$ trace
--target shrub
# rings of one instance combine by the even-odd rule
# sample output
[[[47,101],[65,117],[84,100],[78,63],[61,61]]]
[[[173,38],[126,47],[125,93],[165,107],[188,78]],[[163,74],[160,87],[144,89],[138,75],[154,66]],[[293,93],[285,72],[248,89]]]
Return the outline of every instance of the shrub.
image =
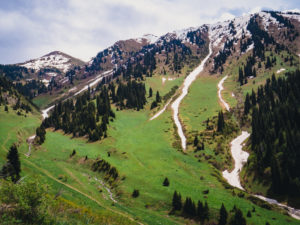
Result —
[[[137,198],[139,195],[139,190],[135,189],[134,190],[132,194],[132,197],[135,198]]]

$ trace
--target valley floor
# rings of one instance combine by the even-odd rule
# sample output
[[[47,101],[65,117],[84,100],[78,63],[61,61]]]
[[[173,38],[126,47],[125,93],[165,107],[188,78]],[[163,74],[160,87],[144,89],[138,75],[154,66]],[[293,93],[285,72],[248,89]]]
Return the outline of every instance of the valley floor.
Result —
[[[87,142],[86,138],[75,138],[60,131],[47,130],[46,141],[42,146],[33,148],[29,159],[25,155],[28,151],[27,138],[34,134],[42,119],[37,112],[26,117],[17,116],[13,110],[9,108],[9,113],[3,111],[4,106],[0,106],[0,143],[0,165],[4,163],[7,150],[13,142],[18,142],[22,165],[22,176],[26,179],[38,175],[41,180],[51,186],[54,194],[60,192],[62,197],[72,202],[89,208],[101,215],[108,211],[122,218],[129,224],[133,221],[145,224],[191,224],[196,223],[181,217],[170,215],[172,197],[175,190],[181,193],[183,199],[188,196],[195,200],[207,201],[210,209],[211,218],[218,218],[220,205],[224,203],[225,207],[229,210],[236,206],[241,209],[244,215],[255,206],[256,212],[246,220],[248,224],[265,224],[268,220],[272,225],[291,224],[300,224],[298,221],[286,215],[279,209],[269,210],[253,203],[249,195],[237,189],[224,185],[225,181],[222,177],[221,171],[216,169],[206,158],[197,159],[194,155],[191,144],[192,138],[191,134],[205,129],[204,121],[217,115],[221,107],[218,102],[218,93],[217,88],[220,78],[206,75],[205,71],[190,87],[189,93],[183,101],[179,113],[180,118],[184,125],[184,131],[187,135],[188,145],[186,154],[181,151],[181,144],[172,117],[170,104],[160,116],[153,120],[149,120],[154,113],[149,109],[154,97],[148,99],[146,109],[138,111],[128,110],[118,111],[114,109],[116,116],[115,122],[110,122],[108,138],[92,143]],[[103,174],[91,172],[89,160],[103,158],[118,169],[120,178],[116,184],[111,187],[103,182]],[[159,90],[163,96],[175,85],[181,85],[183,77],[172,80],[166,80],[163,85],[159,76],[146,79],[146,87],[151,86],[154,91]],[[224,83],[225,89],[224,99],[233,98],[229,101],[230,107],[235,101],[231,94],[236,90],[226,86],[227,79]],[[208,155],[213,154],[213,148],[208,146],[203,152]],[[133,199],[132,194],[134,189],[139,190],[140,196]],[[166,176],[171,184],[167,187],[162,185]],[[73,158],[69,156],[75,148],[76,154]],[[118,223],[112,220],[111,224]],[[229,76],[228,80],[233,79]]]

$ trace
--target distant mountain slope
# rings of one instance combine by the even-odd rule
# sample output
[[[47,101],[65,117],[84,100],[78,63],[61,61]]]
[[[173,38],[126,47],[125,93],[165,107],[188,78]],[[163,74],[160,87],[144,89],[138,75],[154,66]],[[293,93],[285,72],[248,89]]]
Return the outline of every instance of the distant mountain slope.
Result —
[[[211,73],[222,73],[224,69],[223,66],[229,58],[238,57],[254,49],[254,54],[257,55],[262,51],[272,46],[278,50],[285,49],[295,54],[300,54],[300,14],[297,12],[286,12],[264,11],[254,14],[249,14],[229,20],[209,25],[204,25],[171,32],[159,37],[149,34],[143,36],[139,38],[118,41],[113,45],[101,51],[89,62],[85,63],[66,54],[58,51],[52,52],[37,59],[18,64],[27,69],[27,74],[22,80],[34,79],[43,82],[48,88],[48,93],[42,95],[48,95],[50,92],[56,98],[60,98],[59,95],[63,87],[71,92],[87,84],[92,80],[107,71],[113,70],[112,76],[106,78],[106,82],[113,78],[120,76],[139,78],[143,75],[150,76],[154,73],[174,75],[184,72],[183,67],[195,67],[208,52],[208,43],[212,41],[213,51],[208,67]]]
[[[39,58],[30,60],[24,63],[20,63],[19,65],[27,68],[28,69],[32,69],[36,71],[47,68],[55,68],[65,73],[70,69],[75,66],[81,66],[85,64],[86,63],[82,61],[59,51],[53,51]]]

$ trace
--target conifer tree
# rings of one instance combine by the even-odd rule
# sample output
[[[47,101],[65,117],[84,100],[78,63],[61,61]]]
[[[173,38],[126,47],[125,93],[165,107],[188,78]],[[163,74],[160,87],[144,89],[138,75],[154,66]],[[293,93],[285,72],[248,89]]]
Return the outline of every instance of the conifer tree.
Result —
[[[38,144],[41,145],[43,143],[44,143],[46,136],[46,131],[44,125],[43,127],[43,123],[41,126],[36,129],[36,135],[37,139],[36,139]]]
[[[204,208],[203,203],[199,200],[197,204],[197,217],[200,221],[204,221]]]
[[[5,173],[7,174],[3,174],[4,177],[6,177],[10,176],[13,182],[17,182],[19,180],[20,176],[21,168],[21,164],[19,158],[18,150],[16,145],[14,143],[10,148],[10,149],[7,155],[7,164],[4,166],[7,167],[2,169],[4,170],[3,173],[7,172]]]
[[[194,139],[194,142],[193,143],[195,147],[198,145],[199,141],[197,135],[196,135]]]
[[[228,214],[225,207],[223,203],[222,204],[220,210],[220,215],[218,223],[218,225],[226,225],[227,221]]]
[[[220,132],[222,132],[225,126],[224,118],[222,110],[221,110],[218,115],[218,116],[217,131]]]
[[[182,206],[181,195],[176,192],[178,191],[174,191],[172,202],[172,204],[173,210],[177,210],[177,211],[181,210]]]
[[[241,87],[243,84],[244,76],[242,68],[239,68],[239,75],[238,82],[239,80]]]
[[[204,211],[204,215],[203,216],[204,220],[208,220],[209,218],[209,209],[208,204],[205,200]]]
[[[248,93],[247,92],[245,101],[244,106],[244,115],[248,115],[251,105],[250,104],[250,98]]]
[[[163,182],[163,186],[169,186],[170,183],[169,182],[168,178],[166,177]]]
[[[149,89],[149,98],[152,97],[153,92],[151,86]]]
[[[156,96],[156,101],[157,103],[161,102],[161,98],[159,92],[160,91],[157,91]]]
[[[237,208],[234,211],[234,215],[231,219],[229,223],[229,225],[246,225],[246,220],[243,216],[243,214],[241,210]]]

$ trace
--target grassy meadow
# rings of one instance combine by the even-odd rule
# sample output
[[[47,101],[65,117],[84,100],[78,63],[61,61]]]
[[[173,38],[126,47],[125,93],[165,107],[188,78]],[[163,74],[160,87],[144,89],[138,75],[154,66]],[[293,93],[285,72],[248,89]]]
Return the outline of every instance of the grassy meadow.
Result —
[[[195,201],[201,200],[208,202],[211,218],[218,218],[220,206],[223,202],[228,211],[235,205],[242,210],[244,215],[255,206],[256,211],[251,218],[247,218],[248,224],[264,224],[268,220],[272,225],[291,224],[299,224],[299,222],[285,215],[280,212],[259,207],[247,199],[248,195],[236,189],[226,188],[222,182],[221,171],[216,170],[208,161],[203,160],[199,161],[192,153],[183,153],[180,148],[180,143],[177,137],[170,107],[157,119],[149,121],[150,117],[153,113],[148,109],[158,89],[163,97],[173,86],[182,83],[183,77],[163,83],[160,76],[145,79],[147,90],[151,86],[154,92],[154,96],[148,99],[146,109],[138,111],[128,110],[119,111],[115,110],[116,116],[115,122],[110,122],[107,138],[90,144],[85,138],[73,138],[69,135],[65,135],[60,131],[47,130],[46,140],[43,145],[33,148],[31,156],[27,158],[24,154],[29,150],[25,139],[34,134],[36,128],[41,122],[41,116],[37,113],[24,117],[19,117],[10,109],[9,113],[3,111],[3,106],[0,107],[0,166],[4,161],[6,151],[13,142],[18,142],[22,166],[22,176],[29,177],[39,175],[41,180],[51,186],[54,194],[60,193],[62,198],[80,207],[86,207],[95,214],[111,219],[106,224],[128,224],[133,223],[132,219],[145,224],[193,224],[194,222],[186,219],[168,214],[171,209],[172,196],[175,190],[181,193],[184,200],[188,195]],[[202,122],[212,115],[216,115],[221,108],[218,103],[217,92],[217,84],[221,78],[213,76],[199,77],[191,87],[189,94],[183,101],[180,110],[180,116],[188,131],[204,129]],[[113,203],[108,192],[99,180],[103,180],[103,174],[92,172],[90,168],[92,160],[98,158],[104,159],[117,168],[120,175],[119,180],[110,188],[117,202]],[[134,189],[138,189],[141,195],[135,199],[131,196]],[[162,185],[165,176],[170,180],[170,186],[166,187]],[[75,148],[76,154],[73,158],[69,156]],[[208,190],[209,194],[203,194]]]

